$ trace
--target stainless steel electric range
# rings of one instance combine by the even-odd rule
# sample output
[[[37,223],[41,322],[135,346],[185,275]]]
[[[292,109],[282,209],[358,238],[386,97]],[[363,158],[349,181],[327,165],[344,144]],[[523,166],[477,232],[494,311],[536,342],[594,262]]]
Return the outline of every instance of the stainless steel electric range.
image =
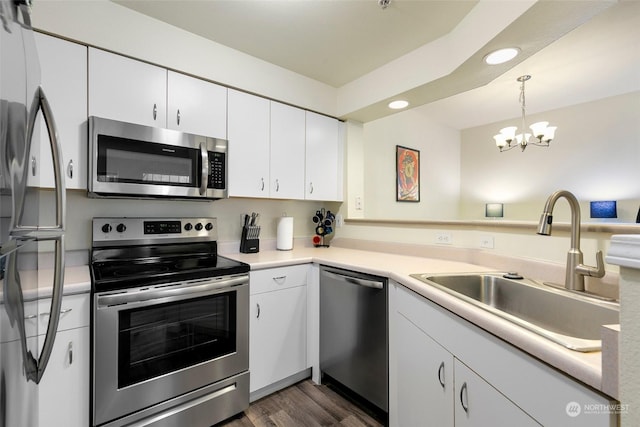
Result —
[[[249,265],[217,255],[217,224],[215,218],[94,218],[91,258],[92,290],[92,426],[172,426],[207,427],[246,409],[249,403],[248,346]]]

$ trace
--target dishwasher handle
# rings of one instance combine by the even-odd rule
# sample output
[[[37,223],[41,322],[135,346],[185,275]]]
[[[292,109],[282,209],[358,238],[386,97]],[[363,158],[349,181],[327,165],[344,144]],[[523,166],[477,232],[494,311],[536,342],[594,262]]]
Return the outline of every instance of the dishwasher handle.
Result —
[[[378,289],[384,289],[384,283],[380,281],[374,280],[364,279],[347,275],[341,274],[326,270],[321,270],[321,274],[329,278],[337,280],[345,281],[352,284]]]

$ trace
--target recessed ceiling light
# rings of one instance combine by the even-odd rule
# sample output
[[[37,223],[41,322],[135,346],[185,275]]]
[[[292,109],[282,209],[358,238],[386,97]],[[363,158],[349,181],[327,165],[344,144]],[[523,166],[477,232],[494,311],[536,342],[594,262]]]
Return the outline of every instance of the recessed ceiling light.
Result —
[[[504,63],[510,61],[518,55],[520,50],[517,48],[505,48],[494,51],[490,53],[484,57],[484,61],[489,65],[495,65]]]
[[[409,105],[408,101],[404,100],[395,100],[397,101],[393,101],[388,104],[388,107],[392,109],[401,109],[405,108]]]

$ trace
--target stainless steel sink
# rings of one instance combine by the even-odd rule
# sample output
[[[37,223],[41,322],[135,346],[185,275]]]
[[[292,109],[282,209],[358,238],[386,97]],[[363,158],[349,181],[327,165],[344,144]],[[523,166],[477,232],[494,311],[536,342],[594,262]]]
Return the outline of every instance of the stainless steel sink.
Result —
[[[432,275],[426,274],[415,274],[411,276],[527,329],[570,349],[583,352],[596,351],[601,350],[601,326],[607,324],[619,324],[619,303],[604,301],[565,290],[556,288],[527,279],[511,279],[503,277],[503,273],[487,274]]]

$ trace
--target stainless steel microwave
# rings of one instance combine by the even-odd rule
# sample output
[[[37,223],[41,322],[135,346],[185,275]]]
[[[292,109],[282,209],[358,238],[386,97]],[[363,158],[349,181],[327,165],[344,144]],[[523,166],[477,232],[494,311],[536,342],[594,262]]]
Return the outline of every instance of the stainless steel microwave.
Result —
[[[111,120],[92,116],[89,120],[89,157],[88,194],[92,197],[176,198],[207,199],[227,198],[227,140],[190,134],[174,130],[151,127]]]

